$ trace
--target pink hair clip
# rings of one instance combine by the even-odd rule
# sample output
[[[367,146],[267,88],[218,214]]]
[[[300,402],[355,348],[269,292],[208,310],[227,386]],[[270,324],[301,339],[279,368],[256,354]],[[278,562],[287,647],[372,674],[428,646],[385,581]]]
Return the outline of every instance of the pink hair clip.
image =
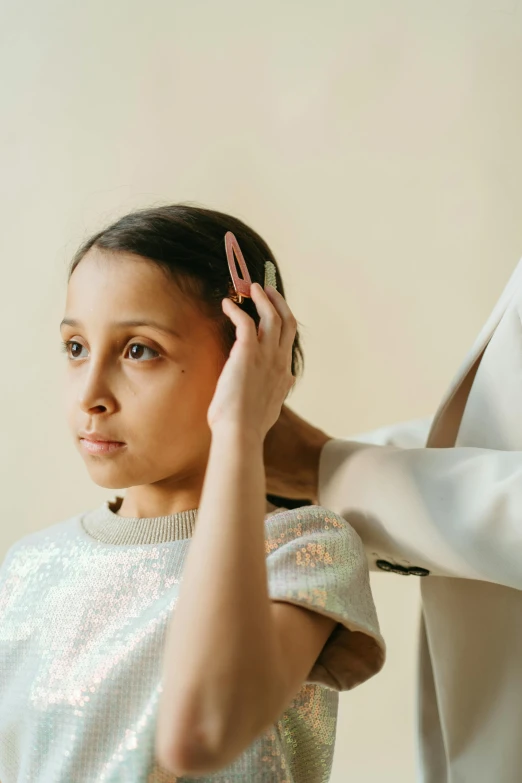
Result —
[[[240,304],[246,296],[251,298],[250,288],[252,283],[243,255],[238,242],[234,234],[230,231],[225,234],[225,245],[227,258],[232,281],[229,288],[229,298]],[[277,290],[277,272],[275,264],[271,261],[265,261],[265,267],[264,286],[270,285]],[[243,277],[239,277],[237,269],[238,262]]]
[[[232,284],[230,288],[230,298],[234,301],[240,304],[245,297],[251,297],[250,291],[251,283],[251,279],[241,250],[234,234],[230,231],[225,234],[225,242],[226,254],[232,279]],[[238,274],[237,265],[238,263],[242,274],[240,278]]]

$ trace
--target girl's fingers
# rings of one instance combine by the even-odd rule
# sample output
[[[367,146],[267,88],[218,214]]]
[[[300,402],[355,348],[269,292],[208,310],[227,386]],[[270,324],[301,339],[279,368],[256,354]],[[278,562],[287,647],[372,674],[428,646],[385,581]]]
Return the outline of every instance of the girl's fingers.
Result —
[[[263,344],[276,352],[281,353],[284,364],[290,363],[292,348],[297,329],[297,322],[287,302],[275,288],[267,286],[265,290],[258,284],[254,283],[251,288],[251,296],[260,317],[259,331],[257,335],[253,319],[231,300],[227,298],[222,303],[225,314],[229,317],[236,327],[236,335],[239,340],[256,339],[259,344]]]
[[[236,328],[236,338],[242,341],[247,341],[253,339],[257,340],[257,336],[254,321],[249,315],[242,310],[229,298],[222,299],[222,308],[224,312],[230,319]]]
[[[280,336],[280,345],[283,350],[291,351],[297,330],[297,322],[288,304],[284,298],[276,289],[271,286],[267,286],[265,290],[267,296],[270,300],[273,306],[278,313],[282,322],[282,326]]]
[[[254,283],[251,287],[251,296],[260,317],[259,332],[259,339],[260,343],[268,343],[274,347],[279,346],[282,327],[282,320],[280,315],[263,289],[260,284]]]

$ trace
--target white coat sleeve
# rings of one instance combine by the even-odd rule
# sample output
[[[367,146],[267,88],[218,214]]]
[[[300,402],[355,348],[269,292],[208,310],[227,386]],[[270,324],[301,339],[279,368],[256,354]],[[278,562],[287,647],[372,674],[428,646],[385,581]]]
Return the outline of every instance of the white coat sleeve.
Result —
[[[522,590],[522,452],[463,447],[449,448],[401,448],[397,445],[370,445],[354,439],[333,439],[323,447],[319,469],[319,504],[343,516],[358,532],[365,545],[370,568],[377,571],[379,559],[400,566],[427,569],[431,575],[448,576],[485,580]],[[393,443],[392,428],[382,428],[381,443]],[[400,435],[397,429],[395,443],[399,443]]]

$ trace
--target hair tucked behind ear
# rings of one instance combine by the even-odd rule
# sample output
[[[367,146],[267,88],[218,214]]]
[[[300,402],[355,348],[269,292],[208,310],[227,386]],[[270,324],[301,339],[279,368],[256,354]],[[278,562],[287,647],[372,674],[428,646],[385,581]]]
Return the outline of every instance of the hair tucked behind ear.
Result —
[[[183,291],[197,300],[210,318],[215,319],[222,336],[224,349],[228,355],[235,339],[235,329],[221,308],[221,301],[228,295],[231,279],[225,252],[224,237],[227,230],[234,233],[242,250],[252,281],[264,285],[264,262],[270,260],[276,268],[277,289],[284,297],[284,287],[276,260],[266,242],[254,231],[239,219],[217,211],[180,204],[138,210],[126,215],[88,239],[75,254],[69,270],[69,278],[88,251],[93,247],[115,252],[133,253],[156,264],[173,277]],[[292,373],[297,376],[302,373],[304,361],[299,335],[296,334],[292,351]],[[258,324],[259,319],[253,302],[246,298],[241,306]]]

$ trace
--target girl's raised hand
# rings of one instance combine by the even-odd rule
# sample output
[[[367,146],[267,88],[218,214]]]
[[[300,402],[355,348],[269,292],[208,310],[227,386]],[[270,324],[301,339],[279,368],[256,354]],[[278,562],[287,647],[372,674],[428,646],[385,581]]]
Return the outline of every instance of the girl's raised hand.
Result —
[[[283,403],[295,381],[291,371],[292,349],[297,327],[297,322],[284,298],[271,286],[264,288],[255,282],[251,287],[251,296],[261,319],[257,333],[254,320],[230,299],[223,299],[222,309],[236,326],[236,340],[221,373],[208,413],[208,423],[212,430],[222,425],[238,427],[264,439],[268,431],[278,419]]]

